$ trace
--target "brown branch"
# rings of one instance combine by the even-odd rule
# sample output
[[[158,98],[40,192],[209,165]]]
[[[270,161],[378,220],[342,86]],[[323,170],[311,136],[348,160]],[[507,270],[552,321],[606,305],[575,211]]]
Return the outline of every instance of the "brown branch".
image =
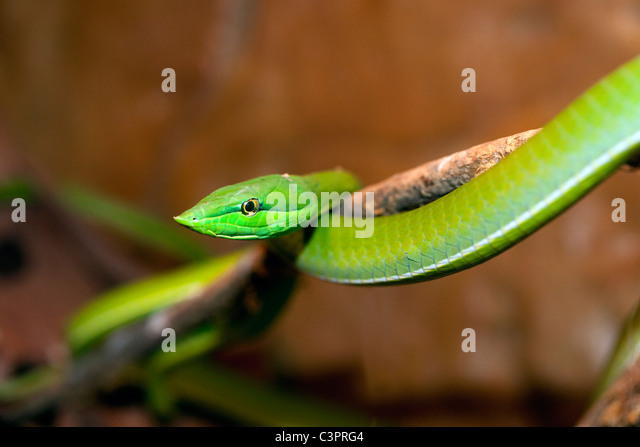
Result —
[[[541,129],[535,129],[487,142],[427,163],[407,171],[395,175],[381,182],[365,187],[363,191],[374,191],[374,212],[376,216],[393,214],[417,208],[433,201],[447,194],[487,170],[528,140]]]
[[[420,207],[445,195],[486,171],[538,133],[542,129],[533,129],[480,144],[394,175],[378,183],[364,187],[361,191],[374,192],[374,215],[378,216],[395,214]],[[634,170],[640,168],[640,151],[629,159],[624,168]]]
[[[620,376],[609,388],[591,407],[579,422],[577,426],[636,426],[640,425],[640,357],[638,357]]]

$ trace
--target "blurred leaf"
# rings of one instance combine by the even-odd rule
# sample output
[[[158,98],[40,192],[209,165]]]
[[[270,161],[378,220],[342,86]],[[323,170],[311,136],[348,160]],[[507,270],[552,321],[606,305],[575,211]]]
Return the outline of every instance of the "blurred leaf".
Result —
[[[75,212],[130,237],[134,240],[165,252],[170,253],[183,260],[199,260],[206,259],[210,254],[205,248],[187,237],[182,228],[178,227],[169,217],[166,222],[161,221],[154,217],[139,210],[86,188],[75,185],[66,185],[60,191],[59,198],[63,204]]]
[[[601,396],[618,378],[622,372],[632,365],[637,360],[640,355],[640,302],[638,302],[633,312],[623,326],[619,336],[617,344],[610,359],[592,398],[594,400]]]
[[[23,374],[0,382],[0,402],[13,402],[27,398],[46,389],[52,385],[59,382],[61,377],[60,371],[54,369],[49,367],[37,368]]]
[[[25,200],[30,200],[36,197],[35,191],[33,187],[26,179],[18,177],[12,177],[14,178],[0,179],[0,202],[5,202],[10,203],[15,198],[21,198]]]
[[[166,221],[162,221],[155,217],[136,208],[81,186],[75,185],[65,185],[56,195],[58,201],[71,212],[84,218],[94,221],[130,238],[140,244],[170,254],[178,259],[186,261],[196,261],[206,259],[211,255],[209,251],[189,237],[188,233],[167,217]],[[38,189],[33,182],[23,177],[14,177],[0,181],[0,202],[10,203],[16,197],[31,201],[40,199]]]
[[[271,387],[249,379],[224,368],[200,361],[196,361],[182,366],[169,376],[167,384],[174,395],[187,402],[193,403],[210,411],[221,413],[243,422],[247,425],[276,426],[371,426],[374,421],[370,417],[347,410],[335,404],[302,397],[297,393]]]

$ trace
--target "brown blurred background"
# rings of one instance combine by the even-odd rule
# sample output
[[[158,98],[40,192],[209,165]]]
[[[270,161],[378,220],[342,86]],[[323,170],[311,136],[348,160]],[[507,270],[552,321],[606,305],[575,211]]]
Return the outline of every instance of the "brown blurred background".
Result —
[[[267,173],[302,173],[342,166],[369,184],[429,160],[489,140],[541,126],[600,77],[637,54],[640,47],[640,7],[635,0],[495,1],[361,1],[67,1],[45,2],[6,0],[0,2],[0,117],[11,147],[0,158],[6,171],[12,160],[27,156],[57,181],[77,181],[169,219],[215,188]],[[402,287],[350,288],[304,278],[285,315],[262,340],[230,351],[225,358],[248,369],[255,357],[305,392],[343,400],[404,425],[562,425],[574,423],[581,414],[622,322],[640,295],[640,232],[636,175],[621,171],[556,221],[505,254],[475,269],[437,281]],[[12,362],[47,359],[61,333],[61,323],[99,288],[81,276],[60,235],[34,212],[21,229],[0,214],[0,235],[18,233],[31,250],[26,273],[0,282],[0,374],[8,374]],[[627,200],[627,223],[611,222],[611,200],[617,196]],[[161,71],[168,66],[177,72],[177,93],[163,93]],[[461,71],[468,66],[477,72],[477,93],[463,93]],[[477,332],[477,353],[461,352],[462,330],[469,327]],[[199,239],[220,253],[236,249],[240,243]],[[144,419],[115,418],[113,424],[145,423]]]

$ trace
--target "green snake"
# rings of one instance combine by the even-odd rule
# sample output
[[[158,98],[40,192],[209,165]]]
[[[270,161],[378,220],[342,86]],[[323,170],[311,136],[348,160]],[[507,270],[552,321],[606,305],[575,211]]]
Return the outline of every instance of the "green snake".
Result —
[[[218,189],[175,219],[187,228],[206,235],[236,239],[267,239],[273,249],[305,272],[330,281],[351,284],[391,284],[424,281],[448,275],[482,263],[512,246],[551,220],[606,178],[633,155],[640,143],[640,56],[620,68],[591,88],[544,127],[542,131],[491,169],[440,199],[414,210],[395,215],[375,217],[370,237],[356,237],[362,228],[345,226],[343,218],[328,227],[311,225],[300,231],[292,223],[313,223],[315,219],[322,220],[333,208],[305,200],[274,203],[268,199],[276,192],[287,198],[293,185],[298,194],[320,197],[327,192],[351,192],[360,187],[357,178],[344,171],[326,171],[305,176],[270,175]],[[211,283],[227,282],[228,272],[236,270],[244,253],[239,253],[194,265],[161,277],[111,291],[76,316],[69,327],[68,337],[74,353],[81,355],[111,331],[173,304],[194,298]],[[283,304],[262,296],[267,305],[258,324],[250,318],[233,324],[248,333],[255,333],[267,325]],[[226,333],[224,328],[214,327],[195,335],[206,340],[193,350],[199,352],[220,344]],[[286,297],[292,284],[285,284],[285,291],[275,288],[273,294]],[[622,368],[622,361],[615,363],[614,374]],[[276,277],[275,284],[284,282]]]
[[[412,211],[375,218],[374,230],[369,238],[356,238],[357,227],[340,225],[317,226],[292,243],[291,236],[274,239],[272,243],[277,250],[288,255],[300,270],[332,282],[353,284],[404,283],[423,281],[445,276],[475,266],[499,254],[534,232],[569,207],[612,173],[637,150],[640,140],[640,58],[636,58],[597,83],[546,125],[542,131],[495,166],[444,197]],[[295,183],[298,193],[307,191],[319,197],[322,192],[351,191],[357,188],[357,181],[346,172],[330,171],[303,176],[269,175],[218,189],[174,219],[193,231],[212,236],[236,239],[264,239],[289,234],[293,227],[273,225],[274,204],[268,200],[271,193],[279,192],[287,196],[290,185]],[[312,208],[302,200],[303,204],[289,203],[277,209],[288,221],[301,215],[314,217],[329,210]]]

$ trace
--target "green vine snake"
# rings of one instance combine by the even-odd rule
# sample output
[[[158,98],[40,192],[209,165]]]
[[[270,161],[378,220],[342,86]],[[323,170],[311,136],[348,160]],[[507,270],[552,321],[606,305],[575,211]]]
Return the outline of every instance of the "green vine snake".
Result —
[[[390,216],[376,217],[374,230],[369,238],[356,238],[357,227],[343,225],[317,226],[310,232],[291,232],[292,227],[273,224],[273,212],[285,210],[287,221],[320,215],[328,209],[311,208],[312,202],[288,203],[284,209],[270,202],[269,195],[278,192],[287,195],[291,184],[295,184],[297,191],[320,195],[324,192],[357,190],[357,181],[350,174],[340,171],[327,171],[304,176],[269,175],[218,189],[174,220],[190,229],[206,235],[236,239],[270,239],[274,248],[289,257],[300,270],[329,281],[351,284],[381,284],[419,282],[445,276],[477,265],[497,255],[531,234],[565,210],[611,174],[637,150],[640,142],[640,58],[636,58],[597,83],[545,126],[542,131],[491,169],[440,199],[414,210]]]
[[[371,237],[357,237],[358,228],[340,224],[300,231],[288,224],[292,221],[302,222],[323,216],[330,211],[311,202],[292,202],[284,205],[286,226],[274,225],[269,217],[276,206],[268,201],[269,194],[280,192],[286,197],[294,184],[300,194],[309,193],[319,196],[324,192],[350,192],[360,187],[355,177],[345,171],[326,171],[305,176],[269,175],[219,189],[176,218],[177,222],[199,233],[234,239],[268,239],[273,249],[287,258],[301,270],[327,280],[350,284],[391,284],[424,281],[448,275],[482,263],[512,246],[538,229],[569,207],[624,163],[640,146],[640,56],[620,68],[591,88],[544,127],[542,131],[491,169],[445,196],[423,207],[396,215],[376,217]],[[239,253],[157,279],[111,292],[76,317],[69,328],[69,340],[74,352],[82,354],[113,329],[197,294],[206,284],[220,280],[224,273],[237,267]],[[217,344],[225,330],[215,329],[204,334],[208,341],[196,352]],[[258,327],[264,327],[283,303],[276,303]],[[258,331],[248,323],[249,333]]]

